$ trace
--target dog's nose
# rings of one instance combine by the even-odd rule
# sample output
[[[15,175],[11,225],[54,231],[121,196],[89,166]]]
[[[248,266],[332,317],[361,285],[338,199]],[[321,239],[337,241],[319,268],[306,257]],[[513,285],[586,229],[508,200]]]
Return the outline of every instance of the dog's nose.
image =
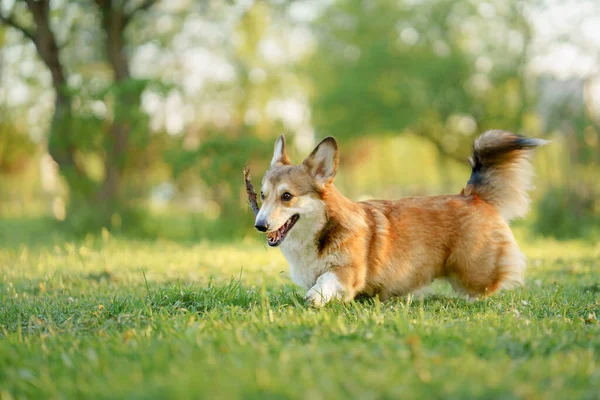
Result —
[[[255,227],[258,231],[262,232],[266,232],[268,230],[269,226],[269,224],[263,221],[257,221],[255,225]]]

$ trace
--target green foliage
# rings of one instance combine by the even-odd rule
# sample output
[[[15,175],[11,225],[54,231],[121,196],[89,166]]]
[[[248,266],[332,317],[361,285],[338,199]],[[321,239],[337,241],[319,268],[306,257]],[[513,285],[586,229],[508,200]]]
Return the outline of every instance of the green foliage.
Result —
[[[588,187],[582,190],[562,186],[560,187],[550,187],[536,204],[536,218],[533,224],[534,231],[545,236],[551,236],[562,240],[576,237],[583,238],[593,241],[600,238],[600,203],[593,187]]]
[[[143,231],[143,227],[147,224],[146,221],[150,217],[147,211],[138,207],[126,206],[122,203],[118,206],[104,207],[87,203],[82,203],[75,207],[71,207],[65,221],[56,221],[57,228],[81,238],[89,233],[99,234],[103,229],[108,229],[116,233],[136,235]]]
[[[240,218],[246,215],[246,209],[247,199],[243,187],[242,171],[245,165],[252,164],[252,170],[256,172],[263,171],[270,159],[274,138],[266,141],[248,132],[236,137],[218,132],[210,132],[201,142],[198,148],[186,151],[183,140],[166,152],[165,157],[166,163],[171,166],[174,179],[185,187],[186,183],[191,175],[192,179],[200,178],[204,184],[205,192],[220,208],[220,217],[218,223],[214,224],[216,229],[239,237],[241,233],[246,233],[252,228],[252,224],[239,224]],[[255,180],[259,179],[259,175],[255,175]]]
[[[598,177],[600,173],[600,135],[598,135],[598,124],[583,115],[584,109],[577,110],[569,109],[568,105],[562,104],[564,111],[558,104],[553,108],[548,124],[564,120],[565,131],[557,134],[551,144],[556,157],[551,157],[546,179],[547,183],[535,204],[535,219],[532,227],[534,232],[564,240],[571,238],[585,238],[591,241],[597,241],[600,236],[600,181]],[[569,113],[578,115],[564,116]]]
[[[183,7],[156,7],[139,13],[122,33],[123,47],[117,54],[127,54],[117,75],[113,58],[107,56],[107,30],[97,2],[50,2],[50,27],[57,39],[66,82],[56,91],[65,97],[50,127],[35,126],[48,135],[41,139],[60,166],[68,217],[61,227],[78,235],[108,229],[141,237],[182,239],[242,237],[252,230],[248,213],[241,178],[242,167],[249,162],[256,182],[267,166],[275,136],[285,131],[290,144],[306,145],[314,128],[316,139],[335,134],[343,150],[337,183],[353,199],[365,196],[387,197],[458,192],[467,179],[466,160],[475,135],[487,129],[504,129],[530,135],[549,136],[549,129],[559,129],[565,140],[558,151],[568,154],[569,162],[549,179],[537,187],[541,195],[550,182],[554,187],[540,200],[534,231],[563,238],[578,235],[591,238],[598,210],[594,183],[600,161],[598,123],[576,90],[563,105],[549,89],[549,98],[538,99],[539,89],[526,69],[533,53],[529,46],[536,39],[530,15],[535,2],[514,0],[461,0],[383,1],[338,0],[314,7],[315,19],[290,2],[215,3],[189,2]],[[42,153],[25,134],[36,107],[31,103],[0,123],[0,173],[15,175],[1,187],[13,187],[21,171]],[[185,106],[183,131],[167,133],[155,124],[164,116],[147,115],[140,105],[146,95],[152,101],[157,94],[166,105],[172,95]],[[32,101],[49,89],[38,64],[21,70],[18,62],[6,69],[30,86]],[[10,63],[19,52],[24,66],[30,63],[26,38],[3,25],[0,29],[1,47],[8,49]],[[169,210],[156,216],[147,206],[150,192],[162,183],[176,184],[177,190]],[[34,19],[26,1],[6,3],[4,12],[32,32]],[[184,80],[187,60],[205,59],[209,68]],[[113,11],[131,12],[138,2],[114,2]],[[36,206],[54,201],[39,188]],[[178,206],[193,197],[195,208],[184,212]],[[157,62],[150,68],[133,64],[138,58]],[[112,172],[119,178],[114,191],[106,182]],[[542,122],[535,113],[552,103]],[[20,191],[4,196],[17,205]],[[123,79],[126,71],[146,77]]]
[[[10,118],[6,115],[9,111],[0,109],[0,111],[3,115],[0,119],[0,174],[10,174],[22,171],[35,159],[38,148],[32,141],[26,133],[22,131],[19,127],[12,123]]]
[[[196,242],[209,239],[215,242],[229,242],[233,240],[240,240],[247,235],[255,234],[253,218],[251,211],[244,212],[236,210],[233,213],[223,206],[222,215],[217,218],[207,216],[203,213],[197,212],[178,212],[171,210],[164,212],[138,214],[138,219],[134,223],[123,225],[119,232],[131,238],[160,239],[187,242],[192,241]]]
[[[481,16],[475,2],[467,1],[426,0],[419,3],[390,0],[372,2],[368,5],[359,0],[345,0],[334,3],[316,23],[320,46],[307,68],[314,84],[313,114],[318,130],[341,137],[354,137],[412,130],[435,143],[439,150],[453,155],[459,149],[469,149],[473,135],[491,123],[506,130],[520,129],[520,116],[526,107],[522,98],[517,106],[518,112],[506,107],[505,97],[516,95],[518,99],[526,95],[523,90],[521,49],[510,49],[505,42],[493,39],[511,33],[527,41],[527,28],[514,2],[494,2],[497,13],[494,17]],[[466,34],[465,24],[468,20],[470,32],[477,40]],[[500,121],[493,119],[498,115],[503,115]],[[458,124],[452,122],[461,117]]]
[[[600,390],[598,359],[600,355],[600,276],[596,267],[600,256],[600,248],[578,243],[524,242],[530,261],[525,288],[473,303],[451,296],[446,286],[435,286],[437,294],[426,298],[399,299],[385,303],[370,300],[344,305],[334,303],[321,310],[306,309],[301,300],[303,293],[286,278],[287,267],[279,251],[249,244],[177,243],[166,241],[141,241],[115,237],[106,232],[79,240],[48,233],[48,228],[2,221],[0,228],[0,384],[2,396],[17,398],[256,398],[408,398],[543,398],[547,399],[596,398]],[[14,226],[21,226],[16,239]]]
[[[234,176],[238,178],[244,165],[250,160],[264,158],[270,156],[273,141],[264,141],[248,132],[236,137],[213,131],[208,134],[197,148],[192,150],[186,150],[182,140],[165,155],[166,161],[172,166],[174,178],[178,178],[183,172],[193,169],[201,176],[204,182],[210,186],[216,185],[222,181],[233,180]]]

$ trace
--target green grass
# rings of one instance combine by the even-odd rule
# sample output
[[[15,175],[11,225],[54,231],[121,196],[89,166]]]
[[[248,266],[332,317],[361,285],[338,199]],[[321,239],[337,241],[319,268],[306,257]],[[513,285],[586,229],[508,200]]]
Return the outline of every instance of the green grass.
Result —
[[[468,302],[452,296],[446,286],[436,285],[437,294],[424,299],[411,298],[382,303],[370,301],[331,305],[317,311],[302,305],[302,295],[286,277],[287,267],[279,251],[254,242],[223,244],[131,240],[106,234],[75,241],[36,226],[31,222],[0,222],[0,398],[299,398],[303,399],[454,398],[600,399],[600,245],[519,239],[530,259],[526,287],[479,302]]]

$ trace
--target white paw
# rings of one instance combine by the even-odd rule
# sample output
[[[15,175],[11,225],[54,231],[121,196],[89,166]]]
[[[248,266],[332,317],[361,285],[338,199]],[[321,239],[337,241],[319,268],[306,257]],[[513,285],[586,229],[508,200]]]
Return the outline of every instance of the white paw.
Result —
[[[331,300],[329,297],[324,294],[313,287],[307,293],[304,298],[305,302],[306,302],[311,306],[317,307],[321,307]]]
[[[319,277],[316,283],[307,293],[304,300],[311,305],[319,308],[334,299],[345,299],[345,289],[337,277],[333,272],[327,272]]]

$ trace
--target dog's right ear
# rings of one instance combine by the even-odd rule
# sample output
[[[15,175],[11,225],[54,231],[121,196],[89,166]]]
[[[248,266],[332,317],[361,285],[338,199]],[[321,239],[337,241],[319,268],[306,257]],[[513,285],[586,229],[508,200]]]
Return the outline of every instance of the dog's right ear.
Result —
[[[271,166],[283,165],[287,165],[291,164],[286,152],[286,142],[283,133],[275,142],[274,150],[274,154],[271,162]]]

